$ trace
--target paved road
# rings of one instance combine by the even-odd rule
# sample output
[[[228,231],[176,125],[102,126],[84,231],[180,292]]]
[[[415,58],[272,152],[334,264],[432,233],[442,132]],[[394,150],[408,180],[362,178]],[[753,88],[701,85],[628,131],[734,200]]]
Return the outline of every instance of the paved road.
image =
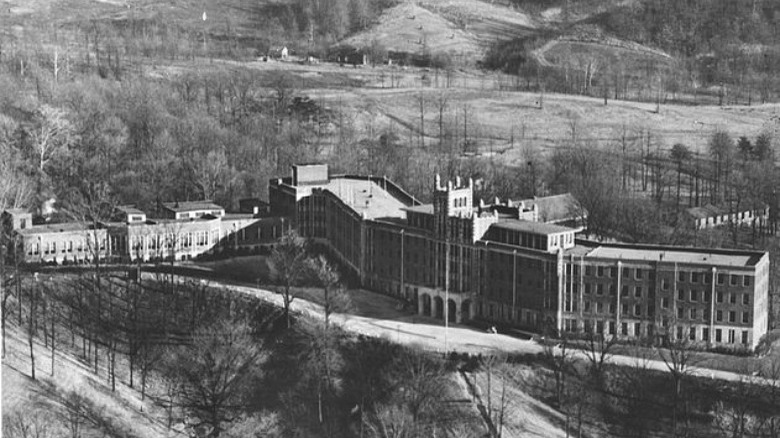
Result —
[[[543,352],[543,346],[532,340],[524,340],[505,335],[487,333],[467,326],[452,324],[446,329],[441,321],[433,318],[411,314],[398,308],[399,301],[385,295],[363,290],[351,291],[355,309],[352,313],[331,315],[331,321],[342,326],[346,330],[367,336],[382,337],[402,344],[419,346],[424,349],[441,352],[448,351],[489,354],[494,353],[521,354],[534,354]],[[234,284],[218,280],[208,280],[209,284],[216,287],[223,287],[239,292],[255,296],[265,301],[283,307],[282,296],[274,292],[260,288]],[[294,300],[291,305],[291,310],[319,319],[323,318],[322,306],[316,303],[319,293],[315,290],[303,290],[300,297]],[[667,372],[667,365],[661,361],[625,356],[613,356],[608,359],[610,363],[627,366],[635,366]],[[738,381],[749,377],[742,374],[700,367],[690,367],[690,373],[697,376],[730,381]],[[583,360],[588,360],[584,351],[571,350],[574,356]],[[766,379],[750,377],[756,383],[773,383]]]

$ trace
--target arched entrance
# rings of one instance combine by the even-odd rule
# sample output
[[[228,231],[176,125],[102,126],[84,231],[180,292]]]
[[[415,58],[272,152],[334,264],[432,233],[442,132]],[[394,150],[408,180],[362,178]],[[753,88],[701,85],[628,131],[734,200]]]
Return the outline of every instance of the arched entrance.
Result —
[[[431,306],[432,305],[430,296],[427,294],[420,294],[419,299],[421,303],[420,310],[420,314],[427,316],[431,316],[432,311]]]
[[[450,299],[448,302],[448,312],[447,316],[449,322],[460,322],[460,319],[457,313],[457,305],[454,300]]]
[[[471,300],[467,300],[462,301],[461,308],[461,321],[466,322],[464,321],[468,321],[472,319],[472,304]]]
[[[440,297],[435,297],[433,301],[434,305],[434,314],[433,316],[438,319],[443,319],[444,315],[444,303],[442,298]]]

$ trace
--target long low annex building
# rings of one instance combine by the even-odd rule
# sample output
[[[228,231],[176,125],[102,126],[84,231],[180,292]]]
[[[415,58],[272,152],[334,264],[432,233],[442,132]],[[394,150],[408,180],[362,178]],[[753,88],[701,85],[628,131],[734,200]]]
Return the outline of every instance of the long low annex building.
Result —
[[[474,202],[473,182],[458,179],[444,183],[437,175],[433,182],[432,204],[424,204],[384,177],[330,174],[326,164],[293,165],[292,176],[269,181],[270,214],[287,216],[302,235],[326,245],[332,254],[367,287],[413,302],[419,313],[456,322],[475,319],[541,332],[545,330],[598,333],[623,338],[648,338],[655,341],[667,336],[707,345],[730,345],[754,348],[768,329],[769,257],[767,252],[599,243],[577,239],[576,216],[587,214],[570,195],[515,201]]]

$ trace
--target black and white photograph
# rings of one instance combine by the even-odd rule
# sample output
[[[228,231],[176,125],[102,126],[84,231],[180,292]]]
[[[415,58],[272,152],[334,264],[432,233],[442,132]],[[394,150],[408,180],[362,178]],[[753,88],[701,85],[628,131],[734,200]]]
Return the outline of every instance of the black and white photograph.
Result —
[[[0,287],[2,326],[0,437],[23,438],[780,438],[780,0],[0,0]]]

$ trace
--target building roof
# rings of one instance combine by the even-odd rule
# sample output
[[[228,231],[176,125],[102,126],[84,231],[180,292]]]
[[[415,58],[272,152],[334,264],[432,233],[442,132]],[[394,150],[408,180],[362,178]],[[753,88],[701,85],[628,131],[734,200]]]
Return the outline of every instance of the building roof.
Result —
[[[2,211],[6,213],[13,215],[23,214],[27,214],[30,212],[26,209],[20,208],[9,208]]]
[[[516,203],[523,202],[525,207],[529,209],[536,205],[539,213],[539,220],[545,222],[559,222],[573,219],[579,216],[577,212],[580,208],[578,202],[571,193],[564,193],[564,194],[542,197],[536,197],[519,201],[515,201]]]
[[[571,228],[547,223],[537,222],[515,219],[508,219],[506,220],[502,220],[495,224],[491,225],[491,228],[498,228],[540,235],[548,235],[566,232],[571,232],[576,231]]]
[[[68,222],[64,223],[55,223],[35,225],[29,228],[21,229],[17,230],[18,233],[22,235],[31,235],[55,233],[74,232],[85,231],[93,229],[91,222]]]
[[[399,217],[404,218],[406,205],[401,201],[389,193],[374,181],[348,178],[334,178],[318,187],[330,191],[343,202],[366,219],[374,219],[384,217]]]
[[[586,254],[585,257],[595,257],[619,260],[627,260],[649,262],[660,262],[692,264],[701,264],[740,267],[754,266],[765,253],[756,252],[698,248],[668,247],[645,245],[620,245],[610,244],[608,245],[598,245]]]
[[[124,206],[120,206],[116,207],[116,209],[126,214],[140,214],[142,215],[146,213],[139,209],[134,206],[128,205]]]
[[[163,203],[163,206],[167,209],[174,212],[183,212],[203,210],[222,210],[222,207],[208,200],[201,201],[187,201],[171,202]]]
[[[433,204],[424,204],[422,205],[412,206],[403,208],[405,211],[413,213],[423,214],[427,214],[431,215],[434,214],[434,208]]]

